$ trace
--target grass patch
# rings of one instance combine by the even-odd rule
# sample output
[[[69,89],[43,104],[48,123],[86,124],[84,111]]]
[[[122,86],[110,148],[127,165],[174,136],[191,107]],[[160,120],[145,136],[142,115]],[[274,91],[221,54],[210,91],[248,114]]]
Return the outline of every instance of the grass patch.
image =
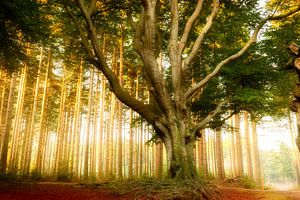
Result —
[[[258,186],[255,182],[254,180],[247,176],[241,176],[243,177],[239,177],[239,181],[241,184],[245,189],[254,189],[258,188]]]
[[[93,184],[95,187],[103,189],[108,189],[115,193],[115,194],[129,196],[133,199],[157,199],[172,200],[170,199],[183,200],[195,199],[200,200],[219,200],[219,193],[215,186],[201,179],[186,180],[168,179],[159,180],[155,179],[145,179],[141,180],[115,181]]]

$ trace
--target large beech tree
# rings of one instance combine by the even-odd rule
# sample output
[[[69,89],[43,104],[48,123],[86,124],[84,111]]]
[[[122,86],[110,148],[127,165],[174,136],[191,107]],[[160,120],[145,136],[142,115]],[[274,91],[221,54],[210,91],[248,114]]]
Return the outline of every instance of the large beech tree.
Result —
[[[202,0],[194,1],[181,1],[177,0],[163,1],[152,0],[130,1],[101,1],[93,0],[87,1],[80,0],[62,1],[65,11],[76,26],[82,44],[86,52],[87,60],[102,72],[110,83],[111,90],[118,99],[138,113],[148,122],[152,125],[157,135],[166,146],[169,176],[173,178],[193,178],[197,176],[193,154],[194,142],[201,136],[200,130],[204,128],[216,117],[220,118],[220,113],[224,112],[230,100],[226,98],[219,99],[205,116],[195,119],[191,110],[192,101],[197,101],[208,83],[219,74],[220,70],[243,56],[256,41],[260,31],[268,21],[279,20],[291,16],[300,10],[300,5],[289,8],[286,12],[282,13],[273,12],[264,18],[258,18],[244,25],[247,40],[241,44],[241,48],[234,53],[225,57],[217,63],[212,63],[205,76],[198,80],[191,80],[190,71],[194,63],[202,56],[201,49],[204,44],[205,39],[213,24],[229,5],[242,6],[248,2],[257,2],[255,1],[222,1],[216,0],[206,1]],[[115,22],[110,24],[107,15],[111,14],[120,15],[119,28],[124,23],[131,25],[133,33],[128,34],[129,39],[125,42],[125,46],[132,46],[142,63],[143,72],[142,76],[147,84],[150,95],[150,103],[145,103],[137,99],[121,85],[117,74],[111,69],[108,60],[104,55],[99,37],[106,30],[111,30],[117,23],[112,15],[110,20]],[[158,57],[163,52],[166,58],[163,63],[165,66],[161,67]],[[188,7],[190,12],[183,11],[182,6]],[[136,63],[136,58],[132,58],[132,63]],[[205,60],[214,59],[206,56]],[[191,13],[187,18],[186,13]],[[231,27],[237,29],[243,27]],[[204,68],[207,66],[199,66]]]

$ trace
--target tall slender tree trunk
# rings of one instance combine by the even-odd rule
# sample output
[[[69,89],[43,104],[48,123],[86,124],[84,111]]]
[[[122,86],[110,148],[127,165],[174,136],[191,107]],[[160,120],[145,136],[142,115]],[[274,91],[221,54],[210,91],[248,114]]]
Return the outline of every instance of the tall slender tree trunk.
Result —
[[[223,180],[225,179],[224,162],[223,150],[222,139],[222,135],[221,128],[217,128],[216,131],[216,153],[217,171],[217,175],[218,179]]]
[[[240,128],[240,118],[239,114],[237,114],[233,117],[235,117],[235,126],[234,126],[236,130],[235,133],[236,148],[237,170],[237,176],[243,176],[244,174],[243,157],[242,146],[242,142]]]
[[[77,84],[76,99],[75,105],[74,122],[74,148],[73,146],[74,155],[75,159],[73,167],[74,167],[74,176],[77,180],[79,178],[79,174],[80,156],[80,143],[81,117],[81,102],[82,86],[83,66],[83,62],[84,61],[80,60],[80,64],[79,69]]]
[[[48,58],[45,75],[43,93],[42,104],[41,109],[41,113],[39,125],[39,137],[38,144],[36,161],[36,165],[35,167],[37,172],[40,173],[41,173],[42,162],[43,156],[42,158],[44,145],[45,135],[45,124],[44,126],[45,120],[45,109],[47,97],[48,83],[49,70],[51,63],[51,50],[49,50],[48,54]]]
[[[134,110],[130,109],[129,124],[129,154],[128,171],[128,175],[129,179],[132,179],[133,175],[133,166],[134,144],[134,140],[133,123],[133,111]],[[130,80],[130,94],[132,95],[134,91],[134,87],[133,80],[134,77],[131,77]]]
[[[118,152],[117,177],[120,179],[124,178],[123,177],[123,161],[123,146],[122,148],[123,142],[123,136],[122,132],[123,128],[122,125],[123,119],[122,121],[123,110],[123,106],[122,102],[118,101],[118,135],[117,139],[118,143]],[[120,49],[120,55],[119,74],[119,81],[121,86],[123,83],[123,70],[124,66],[123,61],[124,60],[123,55],[123,48],[124,44],[123,33],[123,25],[121,25],[121,30]]]
[[[31,114],[28,131],[28,140],[26,144],[26,148],[25,165],[25,174],[29,174],[32,154],[32,141],[35,129],[35,120],[34,120],[36,115],[35,115],[37,108],[39,89],[40,75],[42,66],[43,58],[43,47],[41,47],[39,63],[38,67],[38,71],[35,85],[34,94],[33,104]]]
[[[99,73],[96,72],[96,82],[95,89],[96,91],[94,99],[95,103],[94,101],[93,114],[94,112],[93,116],[92,141],[91,140],[92,145],[91,150],[91,176],[94,178],[96,178],[96,160],[97,144],[98,126],[98,118],[100,102],[99,101]],[[98,146],[102,145],[103,144],[99,143]]]
[[[14,120],[13,132],[12,137],[12,144],[10,156],[10,164],[9,169],[11,173],[17,173],[19,161],[19,151],[18,151],[20,140],[22,116],[23,112],[24,99],[26,86],[27,74],[28,67],[26,63],[24,67],[22,70],[18,91],[18,95],[17,99],[16,110]]]
[[[7,162],[8,146],[10,137],[10,133],[12,125],[13,114],[12,110],[13,110],[14,99],[13,98],[14,90],[16,83],[16,78],[17,78],[16,74],[13,74],[11,79],[8,97],[7,104],[6,112],[5,116],[4,121],[5,126],[3,130],[4,130],[4,134],[3,139],[1,151],[0,168],[0,173],[2,174],[6,174]]]
[[[115,108],[115,96],[112,92],[110,96],[111,97],[110,104],[110,113],[109,118],[110,116],[109,124],[108,128],[109,128],[106,134],[106,155],[105,170],[105,174],[107,178],[113,175],[113,150],[113,142],[114,126]]]
[[[56,162],[54,171],[58,176],[63,175],[63,161],[64,163],[63,156],[63,147],[65,131],[65,127],[66,115],[65,117],[66,111],[65,105],[66,97],[65,77],[64,75],[63,77],[62,86],[61,85],[60,104],[58,120],[58,124],[56,134],[57,132],[56,147],[56,151],[55,162]],[[63,69],[63,75],[65,74],[65,69]]]
[[[207,151],[206,135],[206,133],[205,129],[200,131],[202,132],[202,134],[201,138],[200,142],[201,140],[202,152],[202,168],[204,177],[207,178],[208,176],[208,166]]]
[[[231,130],[230,133],[230,148],[231,160],[232,176],[234,179],[237,175],[237,166],[236,159],[237,161],[236,150],[235,133],[235,131]],[[231,127],[234,127],[234,123],[233,123],[234,121],[232,116],[230,119],[230,123]]]
[[[200,136],[201,134],[200,140],[199,138],[197,145],[198,143],[198,162],[199,174],[206,178],[208,176],[207,159],[206,142],[206,138],[205,129],[201,130],[200,131]]]
[[[104,170],[103,165],[104,163],[103,158],[104,148],[103,150],[104,145],[103,144],[104,140],[103,131],[105,127],[104,126],[104,121],[105,103],[106,85],[106,83],[102,76],[101,83],[101,100],[100,98],[101,104],[99,116],[100,120],[99,125],[99,152],[98,169],[98,179],[101,179],[103,175]]]
[[[93,96],[93,90],[94,72],[94,68],[92,68],[89,82],[90,82],[89,88],[88,105],[87,121],[86,136],[85,152],[84,163],[84,178],[87,179],[89,175],[89,169],[90,151],[90,137],[92,118],[92,114]]]
[[[251,142],[249,127],[249,120],[248,113],[246,112],[244,112],[243,115],[244,120],[245,136],[246,149],[247,161],[247,173],[249,177],[253,180],[254,180],[253,167],[252,159]]]
[[[1,73],[0,78],[3,78],[2,91],[1,90],[0,105],[0,140],[1,138],[0,143],[0,153],[2,149],[4,133],[3,130],[4,127],[3,122],[5,110],[4,109],[5,100],[6,95],[4,94],[6,94],[7,86],[9,80],[5,73]],[[1,153],[0,154],[0,160],[1,158]]]
[[[295,133],[296,131],[294,129],[293,122],[291,114],[290,114],[288,118],[289,122],[290,135],[292,140],[292,144],[293,158],[294,163],[293,163],[295,167],[295,174],[297,185],[300,185],[300,154],[294,141],[295,141],[296,136]]]
[[[257,127],[256,122],[253,118],[251,121],[252,132],[253,148],[253,155],[254,173],[254,177],[257,184],[260,185],[262,182],[262,173],[260,161],[259,149],[257,135]]]

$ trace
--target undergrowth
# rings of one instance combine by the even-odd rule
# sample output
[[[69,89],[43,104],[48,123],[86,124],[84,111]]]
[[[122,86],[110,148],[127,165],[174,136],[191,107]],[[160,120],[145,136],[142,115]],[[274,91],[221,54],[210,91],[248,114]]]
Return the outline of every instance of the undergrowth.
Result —
[[[219,200],[219,194],[215,186],[201,179],[186,180],[168,179],[159,180],[153,179],[143,179],[145,180],[119,181],[112,181],[98,184],[94,184],[97,188],[108,189],[119,195],[127,195],[134,199],[145,199],[154,200],[158,199],[171,200],[187,200],[191,199],[204,200]]]
[[[254,180],[247,176],[243,176],[239,178],[239,180],[242,185],[245,189],[254,189],[259,188],[259,187]]]
[[[261,185],[257,184],[253,179],[248,176],[239,176],[241,177],[234,178],[230,178],[225,180],[225,182],[230,183],[232,183],[239,184],[237,185],[246,189],[261,189]]]

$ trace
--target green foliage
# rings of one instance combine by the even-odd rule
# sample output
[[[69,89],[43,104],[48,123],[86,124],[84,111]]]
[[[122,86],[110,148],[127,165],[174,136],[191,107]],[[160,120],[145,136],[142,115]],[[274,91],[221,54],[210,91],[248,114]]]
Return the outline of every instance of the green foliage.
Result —
[[[0,66],[11,70],[20,64],[19,63],[27,58],[25,48],[28,44],[26,43],[35,43],[41,41],[46,41],[49,35],[48,22],[43,11],[41,4],[34,0],[18,1],[20,0],[2,0],[0,3],[0,39],[1,43],[0,56]]]
[[[63,182],[70,182],[72,180],[72,176],[73,175],[69,174],[58,173],[56,177],[56,181]]]
[[[249,189],[254,189],[258,187],[254,180],[247,176],[241,176],[243,177],[239,177],[239,181],[244,188]]]
[[[0,174],[0,181],[16,181],[20,179],[20,178],[17,174],[13,173],[8,173],[4,174]]]
[[[41,181],[43,178],[42,179],[42,174],[39,172],[34,170],[34,171],[31,172],[30,178],[33,180],[37,181]]]
[[[278,151],[262,152],[261,157],[263,171],[265,179],[271,181],[271,182],[282,181],[293,181],[295,178],[294,174],[295,170],[293,163],[292,151],[284,144],[282,144],[284,143],[280,144],[280,151]]]

